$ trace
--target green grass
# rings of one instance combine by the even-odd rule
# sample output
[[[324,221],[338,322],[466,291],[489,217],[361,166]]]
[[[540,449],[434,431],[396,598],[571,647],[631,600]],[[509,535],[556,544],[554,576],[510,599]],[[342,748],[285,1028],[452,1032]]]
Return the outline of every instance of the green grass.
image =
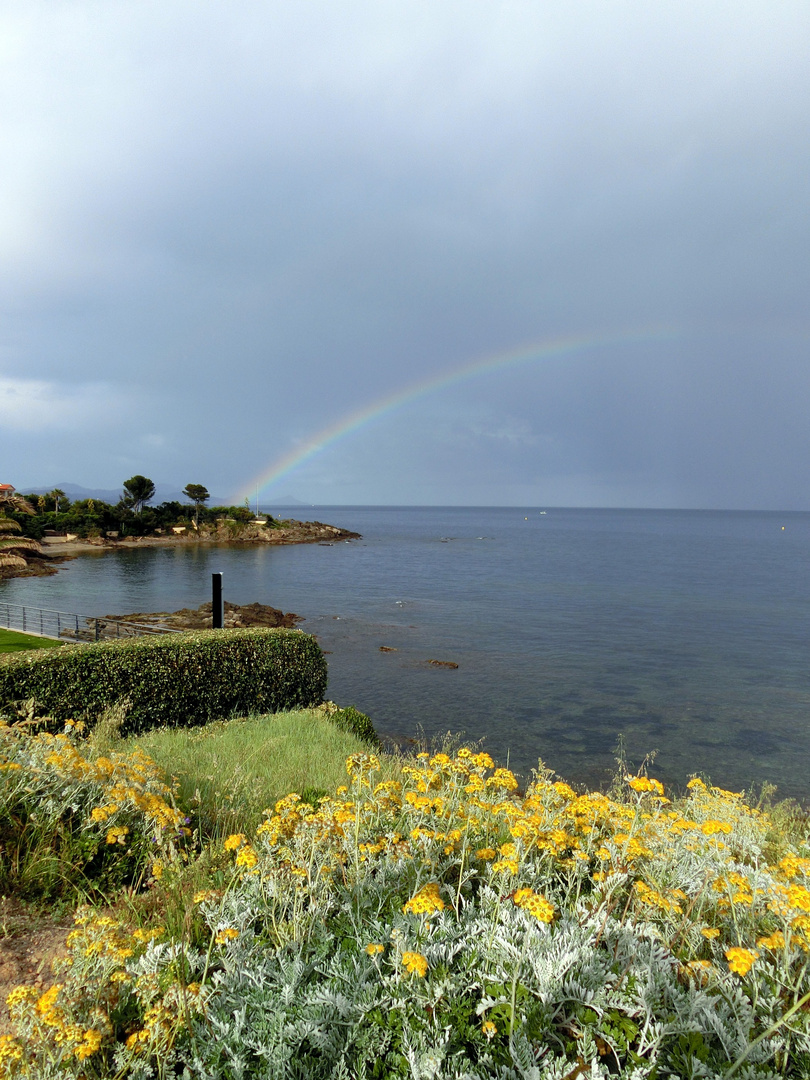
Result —
[[[14,652],[34,649],[62,647],[64,643],[53,639],[28,635],[14,631],[2,629],[0,633],[0,652]]]
[[[175,782],[178,804],[192,811],[203,843],[236,832],[252,833],[265,816],[264,811],[285,795],[296,791],[310,802],[348,782],[344,760],[353,753],[368,753],[368,747],[355,736],[336,727],[317,708],[221,721],[190,729],[156,729],[115,743],[115,749],[124,752],[138,746]],[[383,761],[384,780],[394,775],[394,761]]]

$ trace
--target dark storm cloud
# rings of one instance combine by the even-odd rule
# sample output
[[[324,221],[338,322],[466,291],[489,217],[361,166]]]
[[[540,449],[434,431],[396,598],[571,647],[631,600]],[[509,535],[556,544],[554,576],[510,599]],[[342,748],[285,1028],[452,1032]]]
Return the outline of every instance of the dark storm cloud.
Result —
[[[311,501],[554,502],[804,506],[810,471],[800,403],[810,391],[806,352],[808,265],[806,6],[798,3],[665,3],[441,4],[101,4],[80,2],[6,8],[1,136],[13,152],[0,192],[0,283],[4,324],[0,376],[25,400],[59,401],[93,422],[67,448],[53,409],[42,406],[39,449],[18,465],[28,483],[50,481],[55,453],[80,484],[116,485],[124,468],[183,483],[193,474],[213,488],[232,490],[318,430],[374,400],[472,360],[560,334],[665,324],[675,327],[678,343],[610,350],[488,377],[408,406],[337,444],[291,476],[287,486]],[[112,425],[123,437],[115,453],[99,456],[96,444]],[[8,459],[15,437],[3,422],[0,441]]]

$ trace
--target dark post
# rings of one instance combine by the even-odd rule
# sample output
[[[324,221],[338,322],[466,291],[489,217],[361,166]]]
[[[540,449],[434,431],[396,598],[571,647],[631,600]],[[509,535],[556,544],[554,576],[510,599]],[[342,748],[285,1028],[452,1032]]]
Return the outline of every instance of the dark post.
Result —
[[[223,628],[224,624],[224,610],[222,584],[222,573],[212,573],[212,628]]]

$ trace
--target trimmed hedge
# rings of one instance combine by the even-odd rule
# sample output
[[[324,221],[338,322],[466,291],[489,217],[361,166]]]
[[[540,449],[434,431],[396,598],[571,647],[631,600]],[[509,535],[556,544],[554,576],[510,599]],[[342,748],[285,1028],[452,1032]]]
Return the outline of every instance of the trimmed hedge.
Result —
[[[59,720],[82,719],[91,727],[106,708],[123,701],[130,702],[121,732],[132,733],[158,726],[191,726],[234,715],[310,707],[323,701],[327,675],[326,661],[315,639],[297,630],[249,628],[184,633],[0,656],[0,707],[34,698],[38,710]]]

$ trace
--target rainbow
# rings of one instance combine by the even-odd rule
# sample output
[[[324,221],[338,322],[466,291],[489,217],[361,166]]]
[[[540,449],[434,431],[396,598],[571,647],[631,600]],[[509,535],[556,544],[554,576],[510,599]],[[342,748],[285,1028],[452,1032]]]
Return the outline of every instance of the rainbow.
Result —
[[[368,423],[417,399],[465,380],[500,369],[592,351],[612,345],[669,340],[677,335],[672,327],[656,326],[628,330],[559,337],[482,358],[396,391],[344,416],[320,430],[303,442],[275,459],[239,491],[234,502],[240,503],[284,479],[294,470],[339,440],[349,436]]]

